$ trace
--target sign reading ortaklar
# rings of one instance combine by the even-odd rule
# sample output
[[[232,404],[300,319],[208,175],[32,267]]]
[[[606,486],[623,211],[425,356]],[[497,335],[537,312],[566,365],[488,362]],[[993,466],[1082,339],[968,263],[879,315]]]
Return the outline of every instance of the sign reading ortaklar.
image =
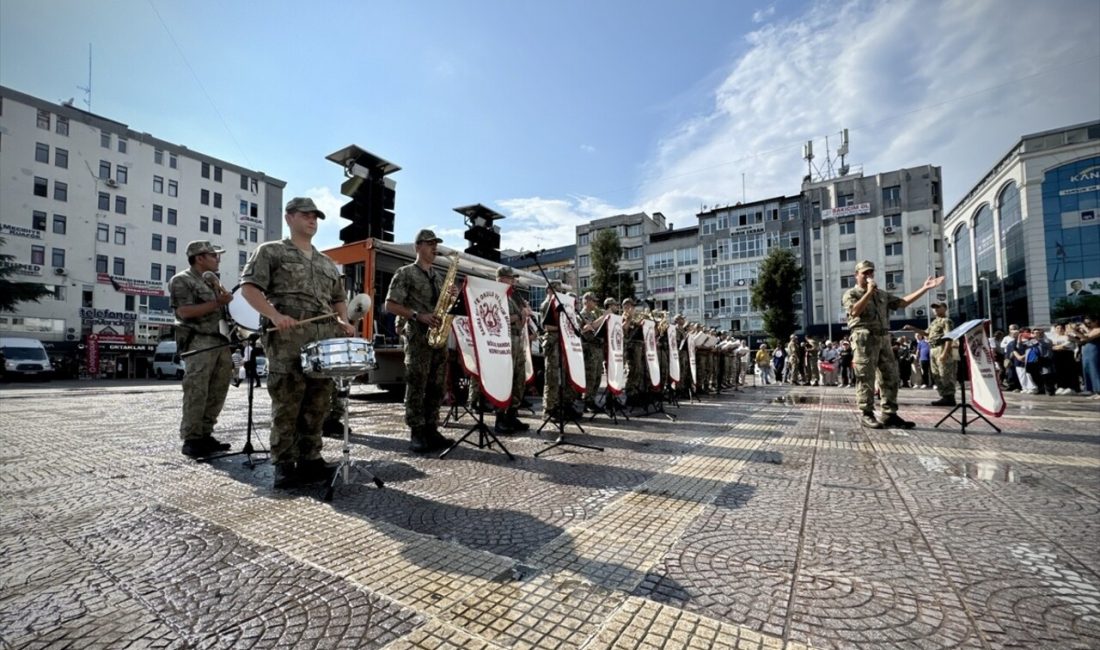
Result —
[[[821,219],[838,218],[869,213],[871,212],[871,203],[862,203],[821,210]]]

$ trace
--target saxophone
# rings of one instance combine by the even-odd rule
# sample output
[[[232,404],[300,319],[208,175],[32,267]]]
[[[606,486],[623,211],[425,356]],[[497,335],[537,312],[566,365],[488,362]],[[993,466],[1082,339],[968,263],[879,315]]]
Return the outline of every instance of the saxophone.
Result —
[[[455,281],[459,262],[459,256],[456,252],[451,255],[451,263],[446,274],[434,312],[434,316],[440,320],[440,325],[429,329],[427,334],[429,346],[436,349],[441,349],[446,347],[450,335],[453,316],[450,312],[458,298],[451,295],[450,290]]]

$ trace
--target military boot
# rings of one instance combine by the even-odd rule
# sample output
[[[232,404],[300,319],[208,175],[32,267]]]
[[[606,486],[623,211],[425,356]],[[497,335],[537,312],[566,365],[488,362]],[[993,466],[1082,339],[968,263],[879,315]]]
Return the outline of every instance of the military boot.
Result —
[[[884,425],[876,419],[873,411],[866,411],[861,414],[860,421],[863,427],[873,429],[883,429]]]
[[[493,429],[497,434],[513,434],[516,430],[510,420],[506,411],[499,411],[496,416]]]
[[[956,400],[954,396],[947,397],[942,397],[935,401],[929,403],[929,405],[934,406],[956,406],[957,404]]]
[[[433,449],[432,445],[428,442],[427,433],[427,429],[425,426],[411,427],[409,450],[414,453],[425,453],[429,452]]]
[[[895,413],[885,415],[881,420],[881,424],[885,427],[893,428],[910,429],[915,428],[916,423],[911,421],[905,420]]]
[[[299,481],[304,484],[323,482],[327,482],[331,480],[336,466],[328,463],[322,458],[317,458],[298,462],[297,465],[297,473]]]
[[[506,415],[515,431],[526,431],[530,429],[529,425],[518,418],[518,410],[515,406],[506,411]]]
[[[281,463],[274,463],[273,468],[274,468],[273,489],[288,489],[296,487],[299,485],[297,473],[293,462],[283,462]]]

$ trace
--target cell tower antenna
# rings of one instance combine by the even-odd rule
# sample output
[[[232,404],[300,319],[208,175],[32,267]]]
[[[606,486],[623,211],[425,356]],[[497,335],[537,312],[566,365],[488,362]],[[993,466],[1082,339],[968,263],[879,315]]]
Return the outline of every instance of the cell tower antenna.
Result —
[[[86,86],[78,86],[78,89],[84,91],[85,95],[84,103],[85,103],[88,111],[91,112],[92,88],[92,44],[89,42],[88,55],[88,78]]]

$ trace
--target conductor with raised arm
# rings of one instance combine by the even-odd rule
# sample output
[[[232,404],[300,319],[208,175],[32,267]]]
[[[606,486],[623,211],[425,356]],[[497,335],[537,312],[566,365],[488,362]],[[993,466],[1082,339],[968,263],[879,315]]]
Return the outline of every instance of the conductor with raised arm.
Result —
[[[927,292],[943,283],[944,277],[928,277],[921,288],[903,297],[899,297],[878,288],[874,278],[875,268],[873,262],[865,260],[857,264],[855,270],[856,285],[844,293],[842,302],[847,314],[853,352],[853,367],[856,383],[857,404],[861,412],[861,425],[877,430],[888,427],[913,428],[915,423],[905,420],[898,415],[897,397],[899,382],[897,362],[892,350],[889,328],[889,312],[912,304]],[[874,393],[877,370],[882,414],[881,420],[876,420],[874,410]]]

